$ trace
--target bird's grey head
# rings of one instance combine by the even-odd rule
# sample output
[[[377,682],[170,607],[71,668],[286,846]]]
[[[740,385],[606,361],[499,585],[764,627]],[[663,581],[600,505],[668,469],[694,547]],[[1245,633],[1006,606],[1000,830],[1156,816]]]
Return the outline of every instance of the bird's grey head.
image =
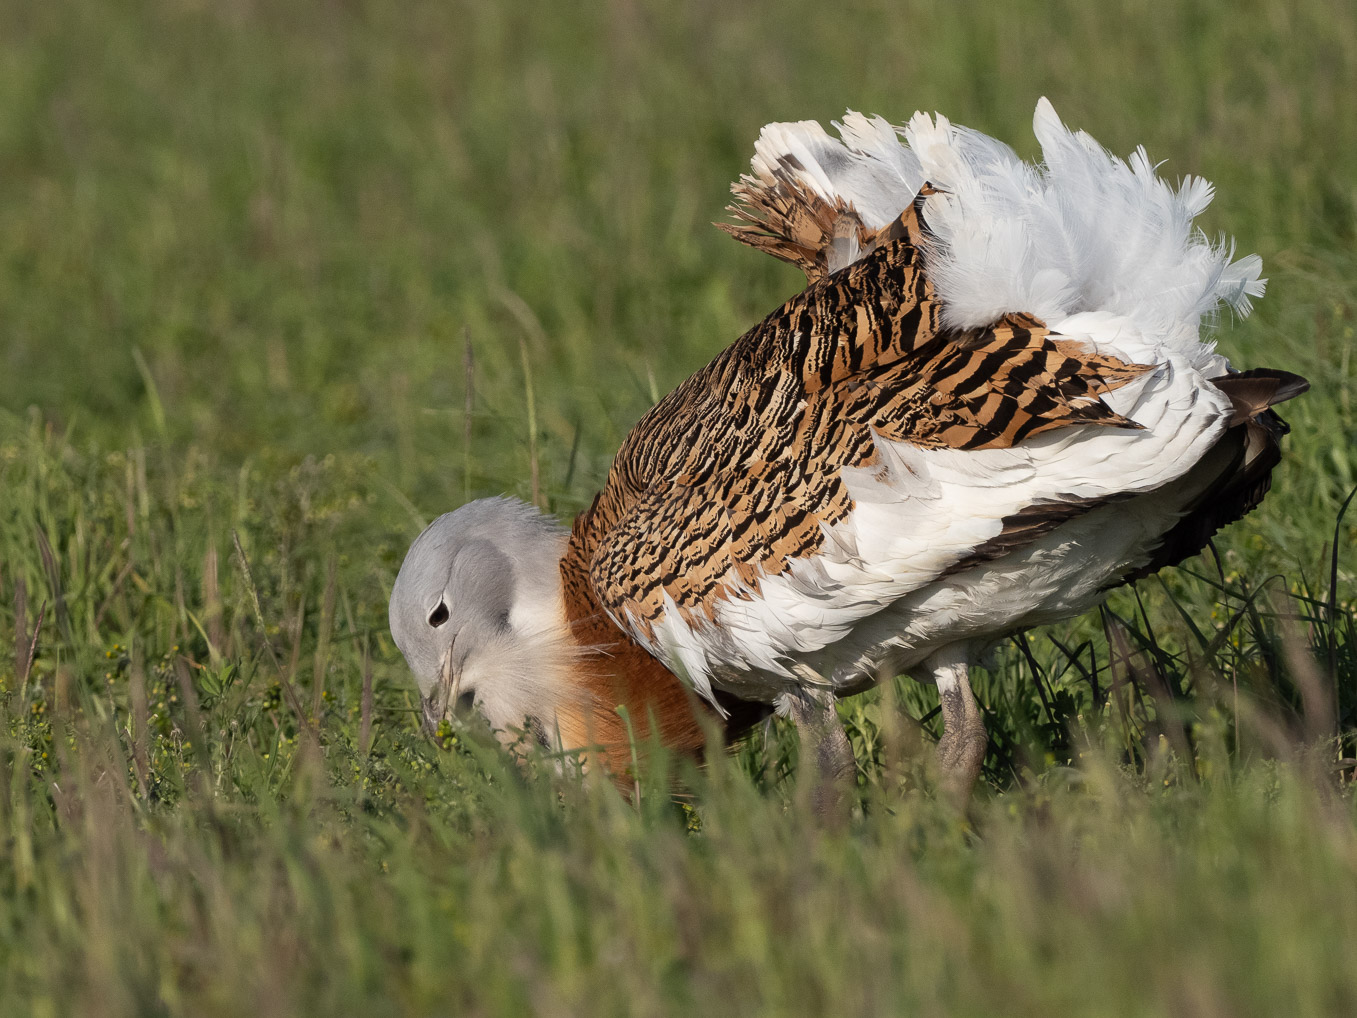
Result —
[[[414,673],[422,695],[425,728],[432,730],[452,712],[477,711],[501,734],[526,729],[536,740],[549,745],[556,727],[555,711],[564,695],[561,670],[568,643],[559,566],[568,534],[554,519],[517,500],[502,497],[474,501],[436,519],[414,540],[393,586],[388,616],[392,635]]]

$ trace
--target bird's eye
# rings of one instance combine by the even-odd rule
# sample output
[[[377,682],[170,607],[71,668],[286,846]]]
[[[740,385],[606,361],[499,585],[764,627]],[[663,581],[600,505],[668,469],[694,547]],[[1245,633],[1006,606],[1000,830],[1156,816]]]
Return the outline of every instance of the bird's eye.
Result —
[[[445,603],[441,599],[429,616],[429,623],[431,627],[436,628],[446,623],[449,617],[449,612]]]

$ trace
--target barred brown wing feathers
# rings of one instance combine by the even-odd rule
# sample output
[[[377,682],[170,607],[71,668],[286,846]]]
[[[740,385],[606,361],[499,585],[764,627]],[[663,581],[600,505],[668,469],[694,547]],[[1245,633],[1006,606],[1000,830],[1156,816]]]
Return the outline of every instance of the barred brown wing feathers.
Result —
[[[726,208],[739,222],[714,224],[737,240],[798,267],[804,272],[810,285],[889,243],[903,239],[917,246],[922,233],[919,216],[923,200],[937,191],[926,182],[913,203],[897,218],[880,229],[867,228],[854,206],[841,197],[826,199],[797,179],[794,172],[801,168],[794,158],[783,156],[783,165],[766,178],[744,175],[730,188],[737,201]]]
[[[884,437],[923,446],[963,449],[1005,448],[1046,431],[1073,425],[1098,425],[1135,429],[1139,425],[1112,411],[1099,398],[1149,369],[1092,353],[1079,344],[1054,338],[1038,324],[1015,324],[1006,319],[998,325],[966,334],[958,340],[940,342],[921,363],[909,365],[912,384],[878,411],[875,429]],[[877,385],[890,391],[894,373],[890,371]]]
[[[730,187],[737,201],[727,208],[739,222],[715,224],[739,241],[796,266],[804,271],[809,282],[816,282],[830,273],[830,256],[836,245],[857,251],[869,249],[875,232],[865,227],[851,205],[840,198],[828,201],[783,172],[767,181],[746,175]]]
[[[744,336],[653,408],[627,437],[595,505],[577,521],[569,552],[610,616],[648,641],[670,598],[688,623],[713,619],[720,600],[757,593],[760,577],[784,574],[794,561],[816,555],[826,541],[826,531],[854,508],[842,470],[875,464],[875,436],[928,448],[1001,449],[1052,429],[1082,425],[1137,427],[1102,404],[1100,396],[1149,371],[1053,335],[1031,316],[1011,315],[988,327],[963,333],[945,332],[918,246],[924,235],[916,202],[885,232],[891,236],[866,257],[808,287]],[[1041,534],[1079,507],[1016,522],[1008,540]]]
[[[697,486],[658,486],[635,501],[599,541],[590,566],[590,579],[604,609],[647,640],[670,600],[689,624],[712,621],[717,603],[756,590],[761,576],[782,574],[795,559],[814,553],[823,541],[822,524],[843,516],[849,503],[841,484],[832,494],[826,484],[783,484],[773,474],[785,472],[781,464],[764,462],[747,471],[726,471]],[[827,499],[822,514],[812,505],[815,494],[839,496]]]

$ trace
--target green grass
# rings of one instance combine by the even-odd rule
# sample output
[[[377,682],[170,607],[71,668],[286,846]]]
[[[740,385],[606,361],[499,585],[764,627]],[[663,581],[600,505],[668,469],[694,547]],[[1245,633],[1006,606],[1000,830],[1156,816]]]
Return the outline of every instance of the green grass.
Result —
[[[1357,482],[1357,117],[1357,12],[1336,2],[752,5],[616,3],[579,9],[465,3],[23,2],[0,8],[0,1013],[9,1014],[1350,1014],[1357,1010],[1357,806],[1338,760],[1357,755],[1356,509],[1338,525],[1339,504]],[[626,430],[652,402],[798,287],[796,274],[711,229],[765,121],[937,109],[1034,153],[1028,123],[1038,95],[1120,153],[1144,142],[1167,176],[1202,173],[1220,189],[1204,225],[1263,255],[1272,282],[1254,317],[1221,323],[1220,345],[1238,363],[1300,371],[1315,388],[1285,410],[1293,429],[1270,499],[1201,558],[1113,597],[1108,610],[1005,647],[977,684],[994,738],[983,788],[967,823],[933,800],[926,771],[937,693],[905,681],[842,706],[859,760],[860,808],[842,831],[816,827],[794,782],[795,738],[778,726],[701,771],[657,760],[634,803],[535,756],[520,770],[473,728],[432,744],[416,731],[412,682],[385,629],[385,599],[405,548],[423,522],[473,496],[530,493],[535,460],[543,504],[567,517],[589,502]]]

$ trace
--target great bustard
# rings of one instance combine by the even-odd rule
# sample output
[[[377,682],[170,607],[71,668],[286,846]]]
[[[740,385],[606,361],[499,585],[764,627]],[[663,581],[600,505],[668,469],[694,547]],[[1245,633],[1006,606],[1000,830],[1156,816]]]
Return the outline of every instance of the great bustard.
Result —
[[[831,776],[853,764],[833,702],[905,671],[939,686],[945,731],[938,748],[945,784],[964,798],[978,775],[987,740],[966,669],[984,649],[1018,630],[1087,612],[1114,587],[1196,554],[1214,532],[1260,503],[1286,427],[1269,406],[1305,391],[1305,380],[1281,371],[1234,371],[1198,330],[1222,302],[1243,315],[1263,289],[1258,256],[1232,260],[1232,245],[1211,243],[1191,225],[1213,195],[1206,181],[1189,177],[1176,189],[1160,180],[1142,149],[1125,162],[1063,125],[1044,99],[1033,118],[1044,162],[1030,166],[989,136],[917,113],[904,130],[849,112],[833,138],[814,122],[768,125],[757,141],[752,173],[736,184],[734,237],[805,269],[808,285],[651,409],[623,442],[603,489],[570,530],[511,499],[480,500],[439,518],[413,543],[391,593],[390,629],[416,675],[431,725],[463,701],[501,731],[526,730],[546,746],[585,750],[618,772],[629,762],[626,723],[683,751],[702,748],[704,712],[738,732],[773,707],[792,716]]]

